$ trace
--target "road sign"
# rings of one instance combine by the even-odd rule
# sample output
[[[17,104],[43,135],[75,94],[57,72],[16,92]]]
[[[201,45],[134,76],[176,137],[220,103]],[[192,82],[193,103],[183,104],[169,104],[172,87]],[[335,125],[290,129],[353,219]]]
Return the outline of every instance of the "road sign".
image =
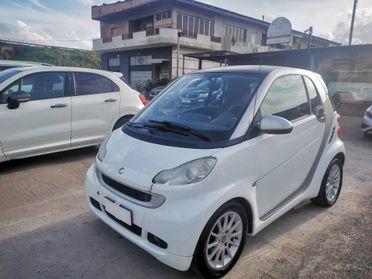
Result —
[[[270,25],[268,29],[267,38],[267,45],[278,44],[286,44],[291,43],[292,39],[292,27],[290,22],[287,18],[281,17],[279,17],[274,20]]]

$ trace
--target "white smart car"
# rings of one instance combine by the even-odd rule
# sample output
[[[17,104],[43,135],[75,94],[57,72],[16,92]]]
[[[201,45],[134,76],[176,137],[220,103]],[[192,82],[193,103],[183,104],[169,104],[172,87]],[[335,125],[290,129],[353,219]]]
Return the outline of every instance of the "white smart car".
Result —
[[[308,199],[323,206],[332,206],[340,194],[345,153],[344,143],[338,138],[341,131],[338,124],[339,117],[333,108],[324,83],[319,75],[309,71],[290,68],[250,66],[240,66],[198,71],[184,76],[167,88],[138,115],[104,141],[97,156],[95,163],[88,171],[85,183],[87,200],[92,211],[108,225],[167,265],[179,270],[188,270],[192,262],[195,269],[208,278],[223,276],[231,269],[241,254],[247,235],[254,235],[302,201]],[[201,102],[182,103],[182,98],[190,92],[198,92],[198,80],[207,82],[208,96]],[[202,82],[204,93],[206,85]]]
[[[140,110],[143,106],[143,96],[126,85],[117,74],[104,71],[90,69],[66,67],[40,67],[10,68],[0,72],[0,162],[8,160],[99,144],[112,130],[121,126]]]

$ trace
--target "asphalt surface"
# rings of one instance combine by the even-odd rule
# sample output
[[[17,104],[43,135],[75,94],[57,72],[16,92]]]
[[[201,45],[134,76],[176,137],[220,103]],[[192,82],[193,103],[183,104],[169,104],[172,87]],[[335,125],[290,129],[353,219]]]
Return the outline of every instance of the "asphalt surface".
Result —
[[[97,150],[93,147],[79,150],[8,162],[0,164],[0,278],[177,278],[199,278],[192,271],[179,272],[164,265],[136,246],[119,235],[90,213],[84,199],[83,182],[86,171],[93,162]],[[342,124],[344,131],[343,137],[348,152],[344,172],[344,183],[340,197],[335,206],[327,209],[318,207],[306,202],[298,206],[270,225],[256,236],[248,239],[243,253],[237,264],[225,278],[372,278],[372,228],[371,224],[372,200],[372,137],[364,138],[359,131],[360,118],[344,118]]]

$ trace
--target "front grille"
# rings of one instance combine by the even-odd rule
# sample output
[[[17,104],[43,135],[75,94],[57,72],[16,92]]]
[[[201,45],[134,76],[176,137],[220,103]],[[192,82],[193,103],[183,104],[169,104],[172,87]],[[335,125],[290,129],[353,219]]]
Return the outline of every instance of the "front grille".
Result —
[[[105,213],[113,220],[130,231],[139,236],[141,236],[142,232],[142,228],[132,223],[132,225],[129,225],[116,218],[116,217],[109,213],[105,210]]]
[[[102,180],[109,186],[117,191],[135,199],[144,202],[150,202],[152,197],[152,195],[148,193],[137,190],[131,187],[125,185],[114,180],[103,174],[102,175]]]

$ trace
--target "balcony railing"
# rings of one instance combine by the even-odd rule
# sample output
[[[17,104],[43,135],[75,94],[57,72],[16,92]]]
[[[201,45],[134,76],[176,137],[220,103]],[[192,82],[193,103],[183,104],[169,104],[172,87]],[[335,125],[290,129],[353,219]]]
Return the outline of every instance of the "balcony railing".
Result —
[[[159,29],[146,29],[146,36],[150,36],[159,35]]]
[[[105,37],[107,38],[102,38],[102,42],[105,43],[112,42],[112,37]]]
[[[98,39],[93,41],[93,49],[100,51],[103,50],[126,49],[134,49],[140,46],[147,47],[154,46],[158,46],[166,44],[176,45],[178,36],[179,30],[174,28],[152,28],[150,29],[127,33],[112,37]],[[222,38],[193,33],[186,34],[183,34],[180,39],[180,44],[186,47],[194,47],[196,46],[202,49],[221,50],[221,39]]]
[[[129,33],[125,34],[122,34],[122,40],[134,39],[133,38],[133,33]]]
[[[212,36],[211,39],[212,42],[221,43],[221,37],[216,37]]]

